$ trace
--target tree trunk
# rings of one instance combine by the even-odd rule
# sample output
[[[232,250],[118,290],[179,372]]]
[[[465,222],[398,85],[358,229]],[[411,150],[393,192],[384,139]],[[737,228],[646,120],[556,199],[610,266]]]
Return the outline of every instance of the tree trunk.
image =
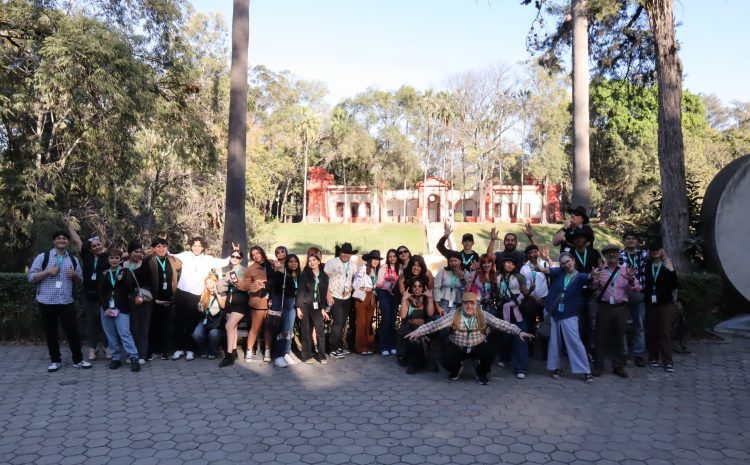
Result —
[[[675,34],[672,0],[645,0],[644,5],[648,14],[651,30],[654,37],[656,52],[656,65],[658,84],[658,148],[662,193],[661,220],[661,232],[664,245],[678,272],[687,272],[690,268],[690,262],[684,251],[685,245],[689,235],[689,219],[684,159],[684,147],[681,120],[682,90],[681,86],[682,70]]]
[[[302,221],[303,223],[307,222],[307,188],[308,166],[308,145],[305,139],[304,148],[304,160],[303,183],[303,194],[302,192],[303,200],[303,204]]]
[[[225,223],[222,250],[224,256],[230,252],[232,242],[239,243],[241,247],[246,247],[248,243],[245,213],[246,187],[246,142],[247,120],[247,102],[248,84],[247,80],[249,35],[249,0],[234,0],[232,26],[232,51],[230,93],[228,139],[227,175],[225,211]]]
[[[573,61],[573,114],[574,136],[574,156],[573,199],[574,205],[582,205],[587,208],[591,208],[590,191],[589,114],[589,73],[588,60],[589,56],[588,37],[587,0],[572,0],[573,28],[573,45],[572,49]]]

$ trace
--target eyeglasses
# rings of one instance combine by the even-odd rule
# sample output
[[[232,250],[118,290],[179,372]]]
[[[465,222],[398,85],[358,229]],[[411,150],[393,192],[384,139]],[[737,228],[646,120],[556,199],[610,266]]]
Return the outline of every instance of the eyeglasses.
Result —
[[[241,259],[242,257],[238,255],[231,255],[231,258],[234,259]]]

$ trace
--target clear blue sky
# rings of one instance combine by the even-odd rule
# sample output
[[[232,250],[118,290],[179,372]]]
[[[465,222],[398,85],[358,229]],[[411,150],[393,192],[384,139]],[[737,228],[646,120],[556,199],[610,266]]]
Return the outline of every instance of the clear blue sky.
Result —
[[[449,75],[499,62],[512,64],[529,58],[525,45],[525,39],[536,10],[530,6],[521,6],[518,0],[250,0],[250,65],[262,64],[274,70],[288,70],[300,78],[321,80],[328,85],[331,103],[354,95],[370,86],[392,90],[403,84],[410,84],[422,90],[431,87],[440,88]],[[748,46],[750,42],[745,32],[750,14],[750,0],[675,0],[675,14],[680,25],[676,33],[682,45],[680,52],[685,76],[684,87],[696,93],[717,94],[726,104],[733,100],[750,101]],[[227,24],[231,26],[232,0],[192,0],[194,7],[201,12],[222,11]]]

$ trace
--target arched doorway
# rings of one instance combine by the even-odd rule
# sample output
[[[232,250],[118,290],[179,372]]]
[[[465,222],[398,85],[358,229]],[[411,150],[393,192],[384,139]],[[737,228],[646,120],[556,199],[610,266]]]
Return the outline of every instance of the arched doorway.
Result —
[[[434,223],[442,221],[441,220],[440,195],[435,194],[430,194],[428,197],[428,222]]]

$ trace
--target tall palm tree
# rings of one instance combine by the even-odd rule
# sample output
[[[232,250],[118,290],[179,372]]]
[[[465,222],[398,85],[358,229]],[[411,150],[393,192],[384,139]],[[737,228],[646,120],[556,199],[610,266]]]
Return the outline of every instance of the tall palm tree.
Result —
[[[246,145],[248,81],[247,77],[248,63],[249,29],[249,0],[234,0],[233,7],[232,32],[232,50],[228,138],[227,171],[225,213],[225,220],[223,242],[223,253],[227,254],[231,249],[231,243],[236,242],[245,247],[248,243],[245,212],[246,188]]]
[[[587,208],[591,207],[590,194],[589,110],[589,70],[588,61],[589,57],[588,38],[588,13],[587,0],[572,0],[573,42],[572,52],[573,64],[572,70],[573,78],[573,110],[574,146],[573,205],[582,205]]]

